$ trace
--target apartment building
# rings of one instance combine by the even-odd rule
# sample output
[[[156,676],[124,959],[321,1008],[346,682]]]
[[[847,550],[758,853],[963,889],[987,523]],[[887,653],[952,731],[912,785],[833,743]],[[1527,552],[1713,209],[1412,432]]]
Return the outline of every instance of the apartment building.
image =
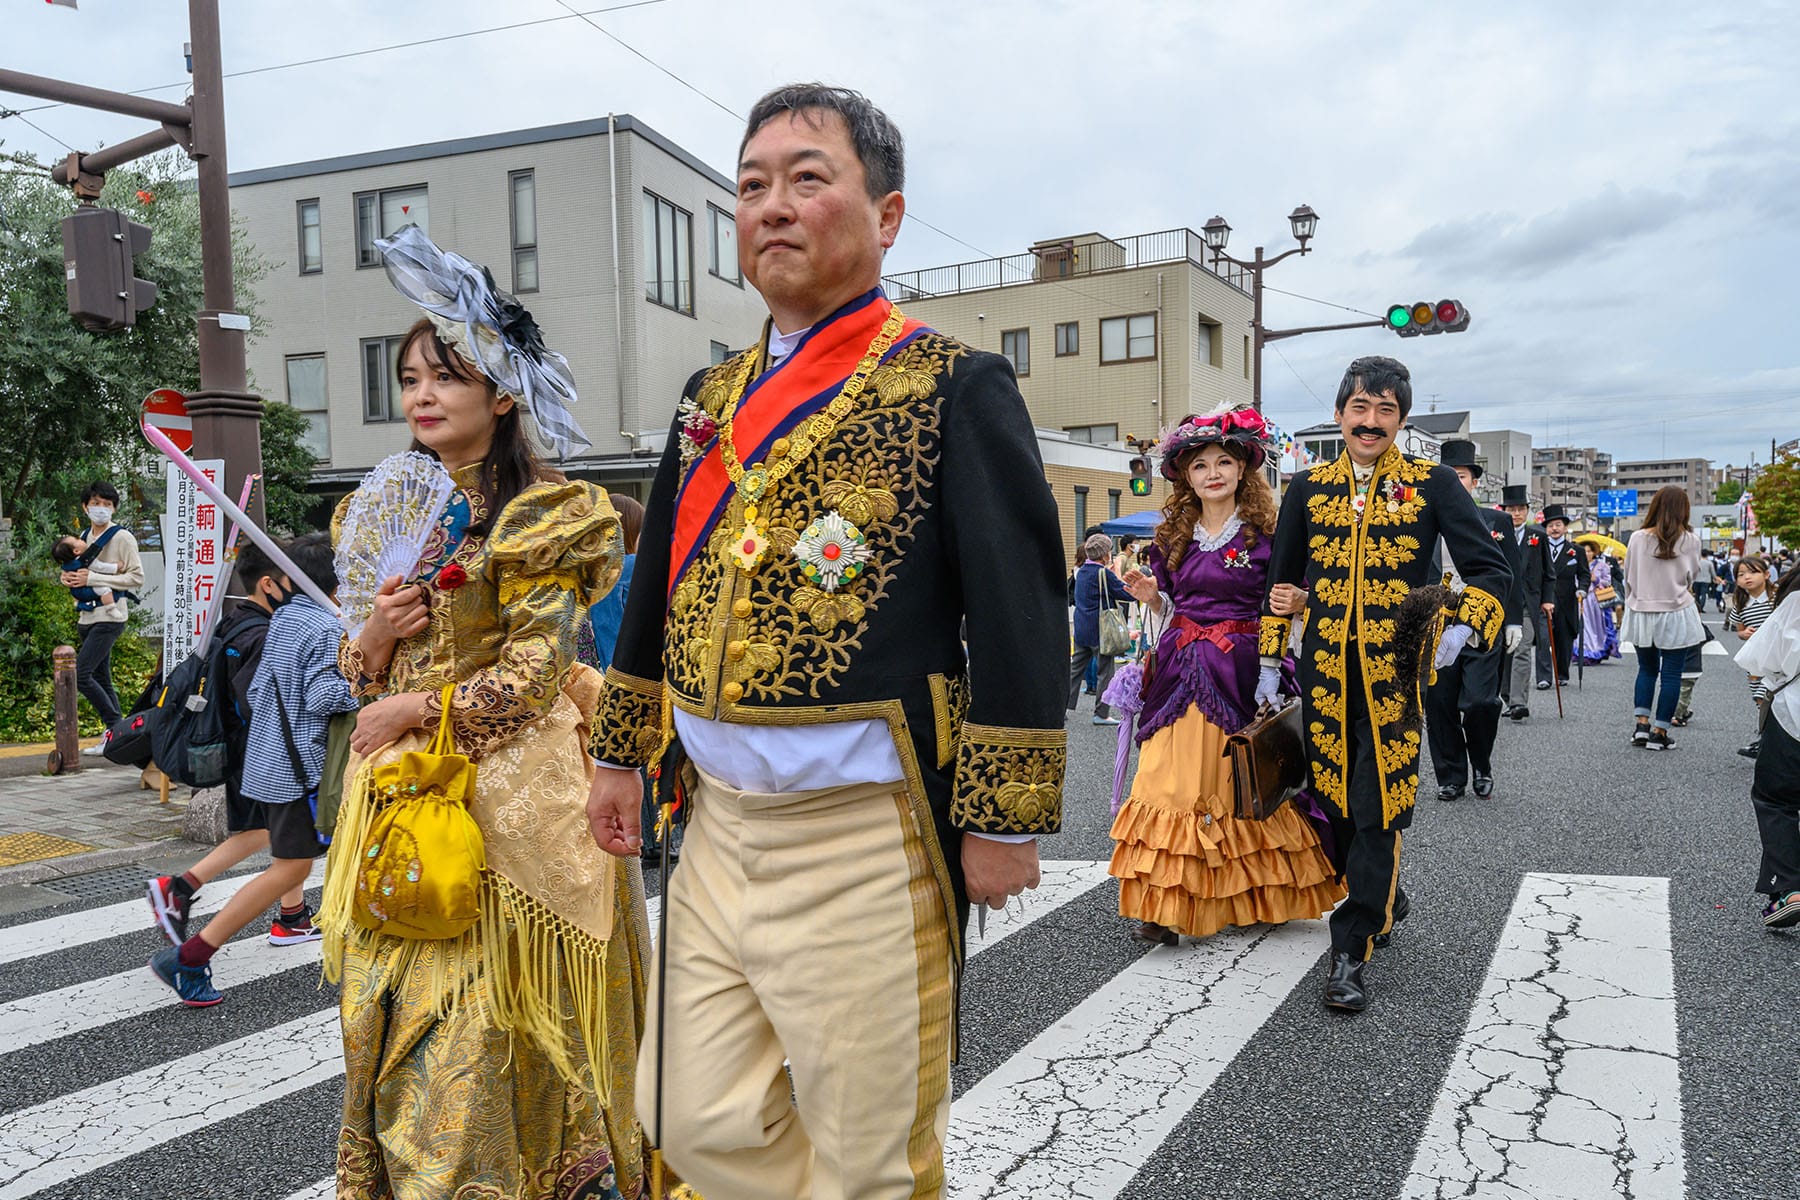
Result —
[[[1550,504],[1561,504],[1572,518],[1585,517],[1594,511],[1599,489],[1614,487],[1612,455],[1590,447],[1580,448],[1551,446],[1533,448],[1530,490],[1534,508],[1541,509]]]
[[[1248,280],[1234,267],[1211,268],[1199,233],[1178,229],[1118,238],[1090,233],[1041,241],[1019,254],[890,275],[883,281],[888,293],[906,312],[978,348],[1004,354],[1012,363],[1033,421],[1041,429],[1065,432],[1071,441],[1113,445],[1131,436],[1147,439],[1183,416],[1251,402]]]
[[[1510,484],[1530,484],[1533,465],[1533,442],[1530,434],[1516,430],[1473,431],[1469,436],[1478,446],[1478,460],[1485,470],[1475,495],[1482,504],[1496,505],[1502,501],[1504,487]]]
[[[580,398],[573,414],[595,445],[568,468],[616,490],[643,492],[684,383],[692,371],[757,338],[766,308],[740,277],[735,238],[733,181],[630,115],[371,152],[232,174],[232,207],[254,246],[275,268],[257,287],[259,314],[248,357],[254,383],[268,401],[285,401],[309,416],[309,444],[321,461],[313,486],[324,494],[347,492],[370,466],[409,444],[393,373],[398,338],[420,314],[389,285],[373,242],[415,222],[441,246],[488,266],[501,288],[516,293],[538,322],[549,346],[569,358]]]
[[[1673,485],[1686,491],[1692,506],[1712,504],[1714,490],[1713,475],[1710,459],[1691,458],[1687,459],[1626,462],[1618,463],[1614,486],[1621,489],[1636,489],[1639,493],[1641,507],[1647,505],[1651,495],[1663,487]]]

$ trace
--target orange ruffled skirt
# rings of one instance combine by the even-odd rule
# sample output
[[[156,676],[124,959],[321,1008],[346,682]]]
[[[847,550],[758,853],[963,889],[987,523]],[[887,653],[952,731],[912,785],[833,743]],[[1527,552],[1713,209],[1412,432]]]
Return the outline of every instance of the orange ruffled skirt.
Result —
[[[1326,915],[1345,895],[1319,845],[1315,830],[1290,802],[1262,822],[1235,818],[1225,733],[1194,707],[1143,743],[1130,797],[1116,816],[1110,833],[1116,843],[1108,872],[1120,880],[1120,915],[1155,923],[1193,937],[1207,937],[1227,925],[1276,924]]]

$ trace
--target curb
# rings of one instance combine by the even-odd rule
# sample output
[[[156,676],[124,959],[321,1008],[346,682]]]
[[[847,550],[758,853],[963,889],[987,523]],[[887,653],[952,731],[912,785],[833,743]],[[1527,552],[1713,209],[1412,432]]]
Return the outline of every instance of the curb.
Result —
[[[156,851],[159,847],[190,844],[178,838],[171,837],[129,846],[107,848],[0,868],[0,886],[47,883],[65,877],[83,874],[136,861]]]

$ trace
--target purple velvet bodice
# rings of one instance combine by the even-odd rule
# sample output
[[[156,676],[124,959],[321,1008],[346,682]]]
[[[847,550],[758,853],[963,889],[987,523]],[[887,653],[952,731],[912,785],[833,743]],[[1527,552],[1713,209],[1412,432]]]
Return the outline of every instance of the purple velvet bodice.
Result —
[[[1231,733],[1247,724],[1256,707],[1253,698],[1259,672],[1258,637],[1254,629],[1263,603],[1272,539],[1259,535],[1253,547],[1247,546],[1242,528],[1229,540],[1214,550],[1204,550],[1192,543],[1172,572],[1156,546],[1148,554],[1159,588],[1171,597],[1176,614],[1204,627],[1224,622],[1247,622],[1246,632],[1223,635],[1221,641],[1205,636],[1180,646],[1180,628],[1172,621],[1159,640],[1153,672],[1145,690],[1137,734],[1140,743],[1181,716],[1190,705],[1198,705],[1208,720]]]

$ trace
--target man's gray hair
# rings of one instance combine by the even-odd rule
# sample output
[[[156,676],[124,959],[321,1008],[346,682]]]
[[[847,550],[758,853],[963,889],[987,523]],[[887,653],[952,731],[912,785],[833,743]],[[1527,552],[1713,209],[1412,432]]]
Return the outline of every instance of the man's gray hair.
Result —
[[[738,153],[740,162],[750,139],[768,122],[781,114],[836,112],[845,122],[854,148],[863,167],[869,197],[878,200],[889,193],[904,190],[904,142],[901,134],[885,113],[857,91],[814,83],[784,85],[767,93],[752,107]]]
[[[1112,542],[1109,536],[1103,533],[1096,533],[1087,538],[1083,545],[1083,549],[1087,559],[1094,561],[1102,561],[1109,558],[1112,553]]]

